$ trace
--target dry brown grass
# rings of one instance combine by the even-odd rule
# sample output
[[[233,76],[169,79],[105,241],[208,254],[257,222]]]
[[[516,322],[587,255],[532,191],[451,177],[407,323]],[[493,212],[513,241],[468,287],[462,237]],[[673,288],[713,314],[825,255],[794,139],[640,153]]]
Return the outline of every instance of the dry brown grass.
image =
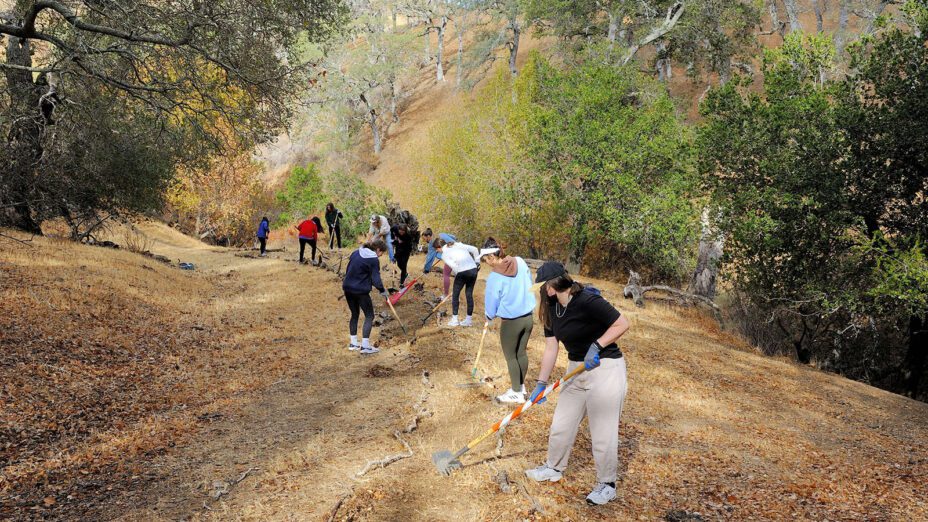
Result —
[[[630,389],[621,427],[619,500],[603,507],[588,508],[582,500],[594,478],[589,439],[582,427],[566,478],[558,484],[529,484],[521,471],[542,461],[555,398],[510,426],[498,459],[491,439],[463,459],[465,467],[449,478],[439,477],[429,458],[434,450],[458,448],[509,411],[489,400],[506,387],[505,366],[494,332],[488,339],[479,368],[493,379],[494,388],[461,389],[453,385],[468,381],[480,329],[442,330],[431,324],[418,332],[419,341],[409,346],[393,323],[375,333],[384,352],[365,359],[344,349],[346,311],[335,275],[288,261],[286,251],[261,260],[235,256],[236,251],[207,247],[158,225],[141,228],[154,242],[153,252],[197,264],[198,272],[182,272],[125,252],[39,239],[31,249],[2,244],[4,340],[17,331],[25,351],[5,350],[4,357],[18,357],[15,373],[4,367],[4,383],[25,379],[33,388],[4,387],[3,427],[23,426],[35,433],[47,434],[44,417],[27,415],[31,400],[63,426],[89,415],[99,417],[92,434],[44,440],[3,470],[4,514],[16,518],[119,518],[125,520],[324,520],[341,497],[337,520],[602,520],[660,519],[672,508],[701,513],[705,519],[760,520],[914,520],[928,517],[927,405],[760,354],[698,312],[654,305],[636,310],[620,299],[620,284],[595,282],[631,319],[632,329],[623,343],[629,366]],[[408,424],[423,393],[431,414],[406,438],[415,454],[357,480],[352,476],[369,461],[404,451],[392,433]],[[127,411],[60,399],[69,385],[86,393],[102,389],[134,406]],[[138,353],[136,360],[79,362],[96,343]],[[545,513],[536,513],[522,493],[502,494],[492,479],[502,469],[540,503]],[[53,373],[40,363],[64,338],[83,339],[82,344],[68,344],[70,359],[46,363],[70,371]],[[426,311],[421,294],[409,294],[396,309],[410,325]],[[215,481],[231,481],[252,467],[258,469],[217,501],[210,496]],[[537,331],[530,344],[530,377],[536,373],[543,342]],[[6,496],[14,490],[39,503],[35,506],[9,504]],[[108,316],[129,314],[133,321],[113,323]],[[173,339],[185,332],[197,334],[175,346]],[[422,384],[421,371],[429,370],[431,389]],[[440,281],[431,278],[426,292],[435,292]]]

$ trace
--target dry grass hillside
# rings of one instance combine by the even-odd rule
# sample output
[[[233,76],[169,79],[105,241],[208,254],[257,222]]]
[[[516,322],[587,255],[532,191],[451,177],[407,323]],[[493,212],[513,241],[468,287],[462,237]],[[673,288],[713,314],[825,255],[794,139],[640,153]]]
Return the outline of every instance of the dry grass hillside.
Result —
[[[614,283],[595,282],[630,319],[632,327],[623,344],[629,367],[629,394],[621,425],[619,498],[604,507],[589,508],[583,499],[594,479],[589,437],[582,427],[565,480],[544,486],[527,481],[521,471],[542,461],[555,398],[510,426],[499,446],[491,439],[463,458],[464,468],[447,477],[438,476],[429,457],[435,450],[459,448],[510,410],[489,400],[505,388],[504,363],[495,334],[490,335],[479,365],[493,386],[465,389],[479,340],[479,328],[445,331],[434,324],[416,328],[440,282],[434,275],[396,307],[418,341],[410,343],[393,320],[374,331],[382,353],[364,358],[345,349],[347,312],[335,273],[295,263],[294,244],[275,242],[269,258],[256,258],[252,252],[204,246],[159,224],[142,225],[154,253],[196,264],[191,272],[128,252],[37,237],[26,246],[0,237],[0,383],[0,456],[0,518],[16,520],[660,520],[670,515],[687,520],[928,520],[928,405],[778,359],[761,356],[697,312],[651,303],[643,310],[629,306]],[[536,374],[543,341],[537,330],[530,344],[530,380]],[[405,455],[388,466],[357,475],[371,461]],[[506,471],[513,491],[503,494],[495,477]],[[482,284],[478,284],[477,317],[482,311]]]

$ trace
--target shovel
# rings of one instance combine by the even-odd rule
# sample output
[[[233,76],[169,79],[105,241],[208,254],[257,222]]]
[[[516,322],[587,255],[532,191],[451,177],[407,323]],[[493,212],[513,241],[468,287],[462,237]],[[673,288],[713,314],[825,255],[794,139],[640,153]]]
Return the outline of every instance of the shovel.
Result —
[[[545,389],[543,393],[532,402],[527,401],[496,423],[486,432],[478,437],[456,452],[452,454],[450,450],[443,450],[433,453],[432,459],[439,473],[448,477],[453,470],[462,467],[459,458],[487,438],[506,426],[534,404],[546,397],[568,381],[585,370],[585,366],[581,364],[572,371]]]
[[[394,316],[399,323],[405,335],[408,337],[408,333],[405,326],[400,318],[396,312],[394,307],[389,298],[385,298],[386,301]]]
[[[424,326],[428,319],[444,304],[451,298],[451,295],[449,294],[440,301],[429,313],[429,314],[422,319],[421,326]]]

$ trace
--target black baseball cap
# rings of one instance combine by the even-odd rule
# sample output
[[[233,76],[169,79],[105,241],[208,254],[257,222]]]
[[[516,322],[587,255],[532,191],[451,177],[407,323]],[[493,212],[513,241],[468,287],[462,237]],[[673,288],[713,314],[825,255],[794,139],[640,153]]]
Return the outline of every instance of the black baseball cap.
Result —
[[[535,281],[536,284],[543,283],[568,273],[561,263],[556,261],[546,261],[537,271]]]

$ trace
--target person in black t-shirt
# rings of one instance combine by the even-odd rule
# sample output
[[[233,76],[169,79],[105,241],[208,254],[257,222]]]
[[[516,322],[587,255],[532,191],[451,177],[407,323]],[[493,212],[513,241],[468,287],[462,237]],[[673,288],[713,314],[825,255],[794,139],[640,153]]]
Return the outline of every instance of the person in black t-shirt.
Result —
[[[529,400],[535,402],[543,392],[557,360],[559,343],[563,343],[568,355],[568,372],[583,364],[587,370],[564,385],[552,420],[546,462],[537,468],[526,471],[526,475],[536,481],[559,481],[567,465],[580,423],[587,415],[597,476],[597,484],[587,498],[587,503],[600,505],[614,499],[618,460],[618,427],[627,387],[625,361],[616,342],[629,328],[628,320],[596,291],[574,282],[560,263],[548,261],[538,269],[535,282],[540,284],[541,305],[538,314],[544,329],[546,345],[536,386]]]

